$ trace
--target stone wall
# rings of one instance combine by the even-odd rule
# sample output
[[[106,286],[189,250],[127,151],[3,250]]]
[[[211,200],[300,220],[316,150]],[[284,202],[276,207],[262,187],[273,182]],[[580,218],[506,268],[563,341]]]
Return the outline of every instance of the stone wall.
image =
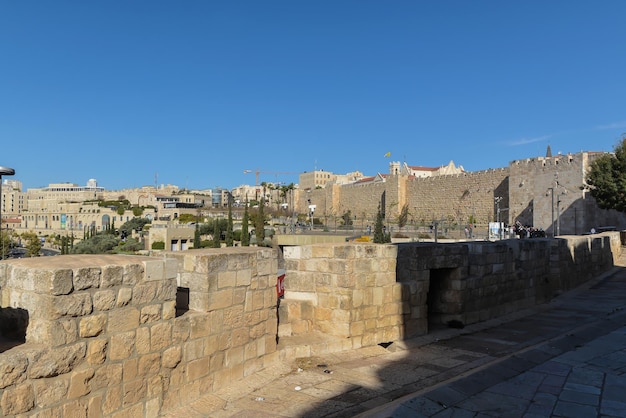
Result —
[[[224,250],[198,250],[168,254],[163,258],[100,255],[96,256],[78,255],[15,260],[0,263],[1,317],[4,329],[27,330],[20,343],[0,353],[0,416],[20,416],[57,417],[75,416],[96,417],[117,417],[158,416],[160,412],[189,402],[226,384],[253,374],[277,359],[276,277],[277,253],[273,249],[240,248]],[[189,290],[188,311],[176,316],[177,282]],[[23,313],[13,328],[4,323],[15,318],[14,312]]]
[[[10,417],[121,417],[156,416],[277,363],[320,353],[313,348],[314,336],[326,337],[325,352],[359,348],[422,335],[437,326],[478,322],[544,302],[610,269],[621,250],[619,232],[586,236],[446,244],[409,243],[394,245],[359,243],[323,244],[284,248],[285,298],[277,302],[278,251],[270,248],[245,247],[167,252],[159,257],[66,255],[0,262],[0,415]]]
[[[626,214],[611,210],[600,210],[584,185],[585,174],[591,162],[603,153],[580,152],[582,153],[531,158],[512,161],[508,167],[459,174],[420,178],[396,175],[380,176],[374,181],[328,186],[324,189],[296,190],[296,210],[300,213],[307,213],[308,200],[317,206],[315,216],[326,220],[329,226],[333,225],[331,220],[349,210],[356,219],[357,226],[374,224],[379,203],[383,202],[386,222],[395,223],[404,204],[408,205],[410,223],[423,224],[436,220],[444,220],[461,225],[468,223],[471,218],[481,228],[486,228],[489,222],[496,221],[498,217],[495,199],[500,197],[500,220],[512,226],[518,219],[522,224],[544,229],[550,235],[577,235],[588,233],[592,227],[614,226],[618,229],[626,229]]]
[[[362,244],[319,244],[308,246],[284,248],[285,270],[285,299],[281,301],[279,312],[279,337],[318,333],[339,338],[343,340],[342,350],[374,345],[384,341],[395,341],[402,337],[402,312],[401,285],[396,282],[396,247],[392,245]]]

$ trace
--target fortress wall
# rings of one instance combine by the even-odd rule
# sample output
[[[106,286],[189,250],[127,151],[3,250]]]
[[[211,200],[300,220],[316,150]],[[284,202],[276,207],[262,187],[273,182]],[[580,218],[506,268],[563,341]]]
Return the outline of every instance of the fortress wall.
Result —
[[[432,177],[408,179],[407,184],[407,202],[411,214],[418,224],[427,224],[434,220],[445,220],[463,225],[469,223],[472,216],[478,226],[486,228],[489,222],[496,220],[496,214],[495,197],[502,197],[500,208],[508,208],[508,181],[509,169],[499,169]],[[505,211],[501,211],[501,220],[506,222],[508,215]]]
[[[188,403],[233,381],[246,377],[267,366],[278,358],[276,347],[276,287],[277,255],[276,250],[246,247],[232,250],[195,250],[168,255],[164,258],[104,255],[70,255],[13,260],[0,263],[0,272],[2,337],[22,338],[0,354],[0,415],[8,417],[26,416],[57,417],[65,416],[116,417],[158,416],[161,411]],[[177,280],[189,289],[191,309],[180,316],[176,316]]]
[[[69,255],[0,261],[0,415],[8,417],[36,416],[41,417],[82,416],[116,417],[157,416],[162,412],[189,403],[232,382],[242,379],[278,362],[318,354],[310,338],[316,335],[331,337],[334,342],[325,346],[327,352],[365,347],[417,336],[455,320],[459,325],[483,321],[551,300],[555,296],[609,270],[622,249],[619,232],[552,239],[509,240],[445,244],[409,243],[394,245],[357,243],[323,244],[284,248],[285,296],[277,308],[276,281],[279,254],[272,248],[243,247],[166,253],[161,257],[105,255]],[[305,337],[278,350],[277,337]],[[190,290],[188,304],[177,301],[177,286]]]
[[[364,244],[320,244],[298,247],[284,247],[284,253],[286,274],[285,279],[285,299],[281,301],[279,312],[279,337],[303,335],[318,333],[340,338],[343,342],[338,348],[351,349],[374,345],[402,338],[402,311],[401,284],[396,282],[396,247],[392,245]]]

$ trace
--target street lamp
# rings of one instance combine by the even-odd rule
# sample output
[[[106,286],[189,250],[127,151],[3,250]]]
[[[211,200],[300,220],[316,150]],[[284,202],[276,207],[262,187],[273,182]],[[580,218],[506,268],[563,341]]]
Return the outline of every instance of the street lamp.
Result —
[[[1,258],[4,258],[4,240],[1,235],[2,229],[2,176],[5,175],[13,175],[15,174],[15,170],[11,168],[0,166],[0,238],[2,242],[2,249]]]

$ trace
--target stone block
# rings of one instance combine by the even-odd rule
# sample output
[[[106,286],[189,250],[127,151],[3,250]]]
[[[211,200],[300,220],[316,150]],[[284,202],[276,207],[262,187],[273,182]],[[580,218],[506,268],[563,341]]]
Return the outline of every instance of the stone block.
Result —
[[[223,290],[209,292],[209,311],[223,309],[232,305],[233,297],[233,288]]]
[[[136,342],[135,348],[138,354],[145,354],[151,351],[151,345],[150,328],[146,326],[142,327],[136,328],[135,344]]]
[[[3,389],[9,386],[13,386],[22,382],[27,378],[25,373],[29,362],[25,352],[7,351],[0,355],[0,389]]]
[[[94,368],[87,368],[77,371],[75,371],[71,374],[69,388],[67,393],[68,399],[73,399],[82,397],[90,393],[91,391],[89,383],[94,376]]]
[[[81,342],[73,344],[69,346],[56,348],[52,350],[47,350],[39,352],[32,357],[27,372],[29,378],[34,379],[51,377],[66,373],[72,370],[85,358],[86,352],[86,344]]]
[[[164,351],[162,358],[162,365],[167,368],[172,369],[176,367],[180,363],[182,359],[182,351],[180,346],[173,346]]]
[[[2,410],[3,415],[14,415],[26,413],[35,407],[35,393],[31,384],[27,383],[23,383],[14,387],[10,387],[3,392],[0,401],[0,407]]]
[[[217,277],[217,288],[220,289],[226,288],[235,287],[237,282],[237,271],[224,271],[222,272],[218,272]]]
[[[124,267],[117,265],[107,265],[102,267],[102,270],[100,286],[102,288],[106,288],[118,286],[122,285],[123,279]]]
[[[116,309],[109,312],[108,333],[112,334],[136,329],[140,324],[140,311],[135,307],[130,306],[124,308]]]
[[[88,338],[97,336],[101,334],[104,330],[106,326],[107,316],[106,314],[97,314],[81,318],[79,325],[79,334],[81,338]]]
[[[144,269],[143,274],[136,278],[136,282],[143,281],[158,281],[162,280],[166,278],[165,269],[165,264],[163,260],[147,260],[143,261]]]
[[[87,346],[86,359],[88,364],[93,365],[101,364],[105,362],[107,353],[108,343],[107,339],[102,338],[90,341]]]
[[[157,287],[157,282],[150,282],[146,283],[139,284],[133,287],[132,304],[136,305],[140,305],[153,302],[155,300]]]
[[[83,268],[78,268],[73,270],[73,285],[75,290],[84,290],[99,287],[101,278],[101,268],[97,267],[87,267]]]
[[[135,347],[135,331],[131,331],[117,334],[111,336],[110,342],[109,357],[112,360],[118,360],[125,359],[129,358],[134,351]]]
[[[103,311],[107,311],[112,309],[115,305],[116,301],[116,291],[110,289],[108,290],[96,291],[93,295],[93,306],[95,310]]]
[[[151,351],[160,351],[166,348],[171,345],[172,341],[172,324],[168,322],[164,322],[162,323],[158,323],[151,327],[150,331],[151,339]]]
[[[161,319],[161,315],[162,305],[158,304],[151,305],[145,306],[141,308],[140,319],[140,323],[143,324],[159,321]]]
[[[53,379],[41,379],[33,380],[33,386],[37,407],[44,408],[57,404],[66,399],[69,386],[69,378],[65,377],[60,377]]]
[[[199,359],[187,362],[186,371],[188,381],[192,382],[204,376],[208,375],[209,371],[209,357],[204,357]]]
[[[132,299],[132,288],[126,287],[122,287],[124,288],[120,288],[117,292],[116,307],[123,307],[128,305]]]
[[[145,269],[146,263],[151,263],[151,261],[144,261],[143,264],[135,263],[137,264],[129,264],[124,266],[123,275],[123,284],[129,286],[133,286],[143,281],[144,281],[144,276],[147,280],[147,274],[145,274]],[[162,263],[161,259],[158,261]]]
[[[138,378],[146,379],[157,375],[159,372],[161,364],[161,357],[160,353],[151,353],[140,356],[138,363]]]
[[[77,293],[73,294],[56,296],[52,304],[51,315],[53,320],[64,316],[70,316],[74,317],[87,315],[92,313],[93,307],[91,295],[87,293]]]

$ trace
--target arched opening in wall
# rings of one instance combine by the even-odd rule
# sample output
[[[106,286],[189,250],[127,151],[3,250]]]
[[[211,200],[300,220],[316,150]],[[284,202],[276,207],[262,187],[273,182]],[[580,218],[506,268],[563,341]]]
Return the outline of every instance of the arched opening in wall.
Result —
[[[0,308],[0,353],[14,347],[25,343],[26,339],[26,333],[29,322],[29,314],[27,310],[19,308]]]
[[[457,268],[430,269],[430,278],[429,289],[427,297],[427,304],[428,326],[429,331],[450,327],[459,328],[463,328],[462,316],[461,291],[453,289],[454,277],[459,277]]]
[[[190,292],[189,288],[181,287],[177,287],[176,302],[176,317],[182,316],[185,313],[189,311],[189,304]]]

